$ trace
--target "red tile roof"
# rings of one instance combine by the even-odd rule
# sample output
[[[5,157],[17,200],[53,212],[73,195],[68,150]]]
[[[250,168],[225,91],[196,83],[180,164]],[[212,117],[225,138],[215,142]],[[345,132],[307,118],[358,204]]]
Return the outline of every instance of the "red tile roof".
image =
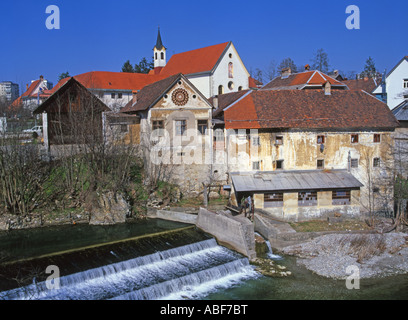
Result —
[[[35,90],[38,86],[40,82],[40,80],[36,80],[32,82],[29,87],[26,91],[26,92],[23,93],[22,96],[23,97],[31,96]]]
[[[74,78],[87,88],[89,89],[122,90],[141,90],[145,86],[156,81],[160,80],[165,77],[161,75],[149,74],[135,73],[113,72],[96,71],[92,71],[74,76]]]
[[[251,77],[249,77],[248,80],[249,84],[249,88],[253,88],[256,89],[262,87],[263,84],[259,81]]]
[[[126,114],[126,112],[130,113],[134,113],[140,111],[147,110],[156,100],[160,99],[164,92],[170,88],[182,75],[180,73],[175,75],[171,76],[162,80],[155,82],[144,87],[141,91],[137,93],[137,102],[134,104],[132,100],[120,111]]]
[[[134,73],[114,72],[96,71],[92,71],[86,73],[80,74],[73,77],[88,89],[119,90],[131,90],[133,91],[140,90],[147,85],[160,80],[166,77],[165,75]],[[49,92],[51,94],[55,92],[71,78],[70,76],[59,81]]]
[[[203,72],[208,72],[213,69],[220,58],[222,54],[226,49],[230,42],[227,42],[219,44],[210,46],[181,53],[172,55],[165,67],[161,70],[161,74],[174,75],[172,74],[182,73],[185,75]]]
[[[273,90],[280,89],[302,89],[306,86],[322,86],[328,81],[333,86],[337,87],[346,88],[344,84],[325,74],[317,70],[312,71],[307,71],[299,73],[295,73],[283,78],[281,76],[277,77],[263,87],[261,89],[269,89]]]
[[[363,90],[369,93],[372,93],[377,86],[381,83],[381,79],[376,80],[372,78],[368,78],[366,79],[362,79],[346,80],[342,82],[347,85],[350,90]]]
[[[398,126],[398,122],[386,105],[374,97],[362,91],[356,91],[342,90],[332,91],[331,95],[325,95],[323,91],[311,90],[258,90],[251,93],[224,110],[224,121],[227,129],[276,128],[291,128],[314,129],[332,128],[339,129],[354,129],[361,130],[365,128],[394,128]]]
[[[223,110],[237,100],[247,93],[248,93],[249,90],[240,90],[242,91],[233,92],[220,95],[218,95],[218,105],[217,109],[213,111],[213,117],[215,118],[221,116],[222,116]],[[209,101],[213,106],[214,104],[214,97],[210,97]]]

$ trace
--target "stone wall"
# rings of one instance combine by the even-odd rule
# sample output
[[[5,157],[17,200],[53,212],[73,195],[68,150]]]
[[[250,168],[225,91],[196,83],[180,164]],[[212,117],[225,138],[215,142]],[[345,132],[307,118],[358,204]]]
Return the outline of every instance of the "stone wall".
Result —
[[[231,247],[237,251],[252,259],[256,257],[255,246],[254,226],[248,219],[241,217],[236,217],[222,213],[217,213],[209,211],[203,208],[200,208],[196,225],[200,229],[214,236],[220,244]]]
[[[191,224],[196,224],[197,220],[197,214],[194,214],[177,211],[164,210],[160,210],[149,208],[148,213],[148,217],[161,219],[179,222]]]

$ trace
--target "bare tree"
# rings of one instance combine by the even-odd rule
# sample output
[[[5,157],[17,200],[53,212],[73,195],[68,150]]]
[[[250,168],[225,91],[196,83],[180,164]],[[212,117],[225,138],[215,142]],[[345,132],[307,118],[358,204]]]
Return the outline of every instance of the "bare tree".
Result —
[[[278,76],[277,65],[276,61],[272,59],[268,66],[265,73],[266,79],[267,81],[271,81],[272,80],[277,76]]]

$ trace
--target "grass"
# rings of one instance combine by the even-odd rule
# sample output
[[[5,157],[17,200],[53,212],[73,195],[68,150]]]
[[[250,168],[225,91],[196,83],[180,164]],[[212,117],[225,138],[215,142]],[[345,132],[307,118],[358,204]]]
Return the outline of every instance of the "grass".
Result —
[[[184,198],[179,201],[179,202],[170,204],[171,207],[180,207],[184,208],[193,207],[197,208],[201,206],[203,206],[203,200],[198,197],[194,197],[196,198]],[[210,199],[208,204],[209,206],[216,205],[226,205],[228,202],[228,198],[222,196],[218,197],[220,198]]]
[[[309,232],[332,231],[344,231],[349,230],[353,231],[360,230],[370,230],[369,226],[363,221],[350,219],[351,220],[345,220],[341,222],[331,223],[325,220],[314,220],[302,222],[290,222],[291,227],[297,232]]]
[[[349,254],[353,255],[357,258],[357,262],[361,263],[362,262],[371,258],[371,257],[381,255],[386,249],[386,244],[385,239],[383,235],[356,235],[347,240],[347,237],[344,241],[349,242]]]

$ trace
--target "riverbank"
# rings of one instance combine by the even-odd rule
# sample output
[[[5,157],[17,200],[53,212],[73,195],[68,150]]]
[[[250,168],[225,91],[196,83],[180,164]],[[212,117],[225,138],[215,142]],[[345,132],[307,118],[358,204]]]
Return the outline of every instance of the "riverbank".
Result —
[[[344,279],[352,273],[347,269],[351,266],[358,267],[360,278],[373,278],[408,273],[408,233],[393,232],[382,234],[328,234],[317,237],[307,242],[288,246],[280,250],[284,254],[291,255],[297,257],[297,263],[303,266],[317,274],[324,277],[336,279]]]

